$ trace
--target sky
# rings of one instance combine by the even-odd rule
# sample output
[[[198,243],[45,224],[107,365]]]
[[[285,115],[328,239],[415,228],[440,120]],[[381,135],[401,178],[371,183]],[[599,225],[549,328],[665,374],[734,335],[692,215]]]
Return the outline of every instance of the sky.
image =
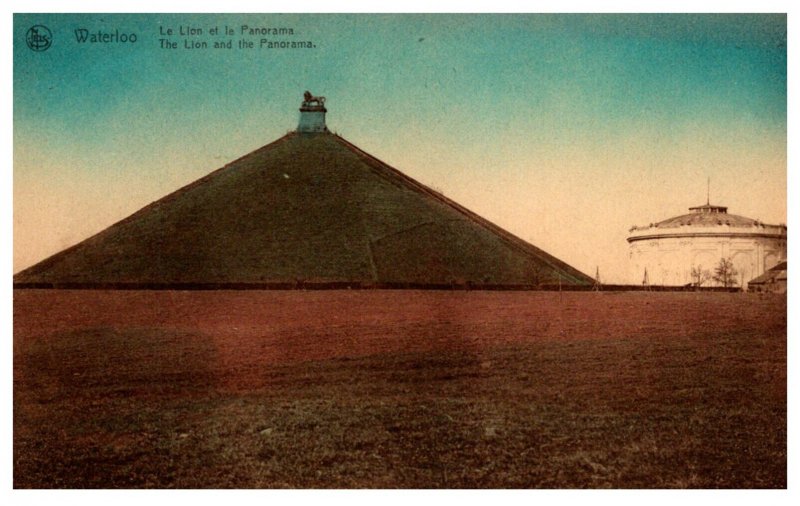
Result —
[[[376,15],[115,14],[83,15],[15,14],[13,38],[13,261],[15,273],[103,229],[153,201],[296,128],[303,90],[327,97],[327,126],[369,153],[588,274],[599,272],[603,282],[628,283],[627,233],[632,225],[644,225],[688,212],[688,207],[705,203],[709,177],[711,204],[728,206],[729,212],[772,223],[787,222],[787,60],[785,15],[682,14]],[[314,47],[297,49],[259,49],[260,35],[241,34],[241,27],[292,28],[294,35],[264,36],[269,40],[309,41]],[[136,35],[136,42],[78,43],[74,30]],[[29,49],[25,36],[34,24],[49,27],[53,45],[43,52]],[[233,48],[186,49],[183,41],[231,41]],[[202,36],[180,36],[181,27],[202,28]],[[162,37],[177,43],[178,49],[161,48]],[[255,42],[253,49],[238,49],[241,38]]]

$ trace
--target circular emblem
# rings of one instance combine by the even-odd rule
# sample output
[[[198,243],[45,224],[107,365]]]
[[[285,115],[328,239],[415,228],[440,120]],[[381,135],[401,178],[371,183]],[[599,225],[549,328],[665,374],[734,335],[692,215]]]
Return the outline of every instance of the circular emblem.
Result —
[[[34,25],[27,31],[26,38],[26,43],[31,50],[39,52],[47,50],[52,44],[52,33],[46,26],[40,25]]]

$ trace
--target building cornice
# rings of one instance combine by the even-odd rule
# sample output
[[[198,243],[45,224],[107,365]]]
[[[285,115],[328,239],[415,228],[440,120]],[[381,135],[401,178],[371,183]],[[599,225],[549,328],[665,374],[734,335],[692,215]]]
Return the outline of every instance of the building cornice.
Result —
[[[638,241],[683,238],[721,237],[736,238],[756,238],[779,239],[786,239],[786,233],[758,233],[748,232],[740,233],[727,231],[725,232],[706,232],[684,233],[667,233],[643,235],[632,236],[627,238],[628,243],[632,243]]]

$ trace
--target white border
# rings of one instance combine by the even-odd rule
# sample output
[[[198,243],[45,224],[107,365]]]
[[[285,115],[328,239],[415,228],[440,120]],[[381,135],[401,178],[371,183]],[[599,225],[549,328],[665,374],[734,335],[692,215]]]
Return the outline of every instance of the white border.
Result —
[[[1,353],[3,368],[1,395],[4,409],[0,418],[1,445],[0,478],[3,490],[0,494],[4,504],[43,504],[57,502],[61,504],[136,504],[182,500],[197,504],[218,504],[224,501],[239,503],[262,503],[266,501],[335,505],[374,504],[407,506],[409,502],[472,504],[482,504],[499,501],[503,504],[530,504],[532,500],[553,503],[589,502],[593,504],[634,505],[648,504],[673,506],[676,502],[696,504],[703,502],[786,504],[797,503],[795,465],[798,387],[789,387],[788,481],[789,491],[445,491],[13,491],[12,474],[12,329],[12,293],[10,279],[2,287],[0,298],[0,334],[4,339]],[[13,117],[12,112],[13,12],[88,12],[159,13],[176,12],[221,13],[280,12],[290,13],[315,12],[391,13],[410,12],[434,13],[439,12],[511,13],[524,12],[649,13],[672,12],[787,12],[789,39],[787,46],[789,59],[788,82],[793,84],[797,76],[793,35],[796,25],[789,1],[658,1],[645,3],[638,1],[577,2],[568,0],[528,3],[505,0],[474,2],[455,1],[431,2],[394,0],[380,3],[362,1],[332,2],[297,0],[262,1],[228,0],[224,2],[136,1],[127,0],[111,3],[104,1],[11,1],[3,3],[8,10],[3,24],[7,42],[0,63],[5,70],[1,103],[2,113],[3,172],[0,176],[0,232],[5,240],[0,255],[10,277],[13,270],[12,253]],[[791,87],[788,94],[788,226],[793,226],[800,204],[793,198],[797,182],[795,156],[795,121],[797,109]],[[790,281],[788,346],[789,382],[791,386],[797,351],[793,295],[800,286],[793,276]],[[789,239],[790,257],[796,249],[792,234]]]

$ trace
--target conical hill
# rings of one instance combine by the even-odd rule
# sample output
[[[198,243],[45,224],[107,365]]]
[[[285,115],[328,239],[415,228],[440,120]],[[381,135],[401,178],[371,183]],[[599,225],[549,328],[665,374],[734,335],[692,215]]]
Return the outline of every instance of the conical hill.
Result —
[[[181,287],[190,288],[328,286],[380,287],[429,287],[460,285],[507,287],[560,283],[583,285],[593,283],[588,276],[494,225],[325,130],[292,132],[155,202],[97,234],[17,274],[13,279],[16,287]]]

